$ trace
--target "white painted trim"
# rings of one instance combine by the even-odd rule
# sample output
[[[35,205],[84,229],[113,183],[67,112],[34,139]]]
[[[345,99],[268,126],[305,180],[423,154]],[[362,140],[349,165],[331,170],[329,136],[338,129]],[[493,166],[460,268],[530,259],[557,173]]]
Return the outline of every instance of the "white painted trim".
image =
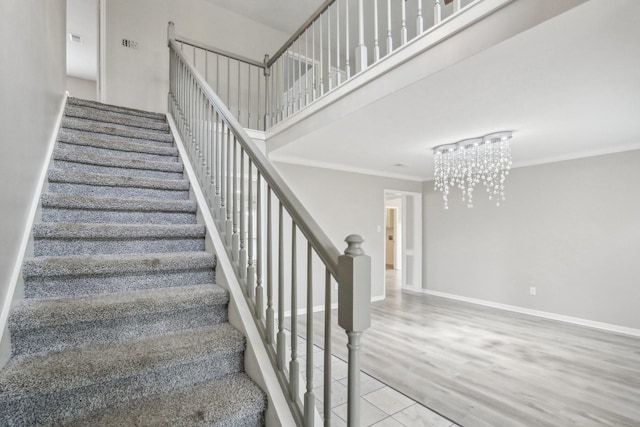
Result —
[[[272,161],[290,164],[308,166],[341,171],[375,176],[419,182],[425,181],[425,179],[419,176],[390,173],[372,169],[362,168],[346,165],[328,162],[324,162],[310,159],[278,155],[272,152],[268,154],[268,158]]]
[[[188,157],[186,150],[178,132],[175,122],[171,114],[167,114],[167,119],[180,156],[183,160],[184,170],[191,184],[191,187],[208,234],[211,239],[217,259],[216,268],[221,270],[227,281],[229,291],[238,311],[241,320],[245,329],[246,338],[254,352],[259,369],[262,374],[268,396],[279,419],[283,426],[292,426],[296,425],[288,403],[261,337],[243,293],[230,260],[215,224],[214,220],[208,208],[207,202]]]
[[[580,152],[575,152],[569,155],[556,156],[525,162],[516,162],[512,167],[512,169],[523,167],[534,166],[553,163],[568,161],[600,156],[604,155],[620,153],[621,152],[632,151],[640,149],[640,142],[636,142],[620,146],[607,147],[599,149]]]
[[[246,132],[248,136],[254,140],[265,141],[266,139],[266,135],[264,131],[255,130],[251,129],[245,128],[245,132]]]
[[[69,92],[65,91],[52,133],[48,142],[45,160],[42,167],[37,185],[34,191],[32,201],[20,246],[18,251],[18,255],[13,266],[12,274],[9,281],[4,303],[0,317],[0,341],[4,338],[3,335],[7,329],[6,327],[14,296],[15,290],[18,284],[22,269],[22,265],[32,232],[33,227],[40,202],[42,189],[43,190],[56,141],[60,129],[65,107]]]
[[[484,300],[467,297],[441,292],[422,289],[416,293],[423,293],[429,295],[470,303],[499,309],[529,315],[579,325],[632,336],[640,337],[640,329],[630,328],[612,324],[594,321],[591,320],[531,309]]]

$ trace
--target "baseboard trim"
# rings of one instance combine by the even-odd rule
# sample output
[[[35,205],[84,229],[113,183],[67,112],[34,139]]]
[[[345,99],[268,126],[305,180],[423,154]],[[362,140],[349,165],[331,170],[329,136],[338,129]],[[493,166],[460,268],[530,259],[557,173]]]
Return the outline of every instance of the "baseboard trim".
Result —
[[[553,320],[560,321],[577,325],[638,337],[640,337],[640,329],[635,329],[617,325],[564,315],[543,311],[531,309],[479,299],[441,292],[422,289],[419,291],[411,290],[415,292],[475,304],[499,309],[543,318]]]
[[[28,246],[36,216],[40,202],[41,195],[46,179],[53,152],[62,121],[65,107],[68,96],[68,91],[65,91],[61,103],[53,130],[52,134],[48,142],[46,155],[36,187],[27,218],[26,224],[16,260],[11,275],[8,288],[0,317],[0,342],[6,339],[5,332],[8,332],[7,325],[8,319],[13,301],[15,291],[19,282],[24,258]]]

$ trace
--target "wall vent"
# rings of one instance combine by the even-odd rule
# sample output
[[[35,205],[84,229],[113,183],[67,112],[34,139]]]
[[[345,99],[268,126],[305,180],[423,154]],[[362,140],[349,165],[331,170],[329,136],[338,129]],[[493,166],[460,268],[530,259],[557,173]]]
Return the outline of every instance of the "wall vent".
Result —
[[[81,44],[83,42],[83,38],[79,35],[77,34],[69,33],[69,40],[72,42]]]

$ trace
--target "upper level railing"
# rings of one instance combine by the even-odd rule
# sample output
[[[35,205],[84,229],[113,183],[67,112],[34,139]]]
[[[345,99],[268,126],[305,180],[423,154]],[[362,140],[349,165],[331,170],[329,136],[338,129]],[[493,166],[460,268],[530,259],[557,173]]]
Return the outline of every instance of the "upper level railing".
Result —
[[[187,60],[213,89],[241,125],[248,129],[264,130],[276,124],[344,84],[361,71],[378,62],[440,23],[445,17],[452,16],[473,0],[328,0],[304,23],[271,58],[267,54],[262,62],[240,56],[182,37],[175,39]]]
[[[175,39],[189,64],[193,66],[221,99],[240,124],[246,128],[258,130],[265,130],[266,103],[267,99],[265,75],[265,63],[260,62],[191,40],[181,36]]]
[[[295,113],[340,86],[371,65],[379,61],[425,32],[429,27],[438,25],[444,16],[456,14],[463,6],[463,0],[386,0],[328,0],[310,17],[266,63],[267,83],[266,127],[270,127]],[[423,8],[426,4],[429,9]]]
[[[313,219],[264,155],[249,138],[243,127],[197,69],[198,59],[196,54],[189,59],[183,48],[186,44],[200,48],[194,43],[175,37],[174,26],[169,24],[170,76],[169,111],[173,118],[220,234],[248,304],[299,426],[313,426],[316,412],[316,397],[314,393],[314,308],[324,309],[323,336],[323,380],[324,393],[321,406],[325,427],[331,424],[332,357],[331,352],[331,316],[333,283],[338,283],[338,324],[346,330],[349,342],[348,379],[348,426],[359,426],[359,361],[360,335],[370,324],[370,259],[361,249],[362,238],[355,235],[347,236],[348,249],[342,255]],[[305,348],[305,384],[302,392],[299,385],[298,323],[304,324]]]

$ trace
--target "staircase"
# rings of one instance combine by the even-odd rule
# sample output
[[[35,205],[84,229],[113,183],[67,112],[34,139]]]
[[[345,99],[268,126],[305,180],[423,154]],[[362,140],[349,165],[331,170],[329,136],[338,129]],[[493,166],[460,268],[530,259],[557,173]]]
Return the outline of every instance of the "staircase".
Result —
[[[13,357],[0,373],[0,425],[175,426],[263,426],[267,397],[244,372],[245,338],[228,323],[228,293],[214,284],[215,256],[205,251],[205,227],[196,223],[196,204],[189,199],[189,183],[183,177],[182,168],[165,116],[69,98],[48,176],[48,186],[42,197],[42,221],[33,228],[34,257],[25,259],[23,270],[25,298],[14,305],[9,321]]]

